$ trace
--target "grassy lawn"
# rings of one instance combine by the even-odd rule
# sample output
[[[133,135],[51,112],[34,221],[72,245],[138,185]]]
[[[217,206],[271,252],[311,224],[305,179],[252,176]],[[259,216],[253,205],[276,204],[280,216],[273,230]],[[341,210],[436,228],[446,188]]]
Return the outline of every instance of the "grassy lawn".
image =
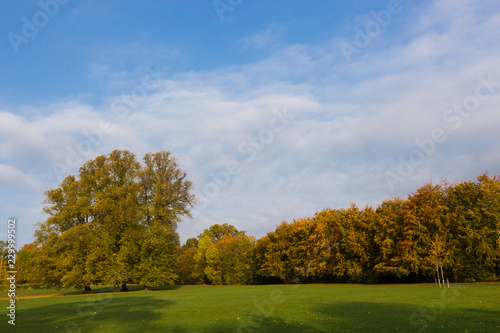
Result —
[[[2,311],[0,331],[37,332],[225,332],[426,332],[500,332],[500,283],[454,285],[449,289],[440,289],[432,284],[400,285],[365,285],[339,284],[244,286],[177,286],[151,292],[136,291],[111,293],[102,288],[92,295],[75,294],[74,290],[68,290],[69,296],[53,290],[22,290],[16,305],[16,327],[9,325],[5,314],[8,304],[5,291],[1,294],[0,307]]]

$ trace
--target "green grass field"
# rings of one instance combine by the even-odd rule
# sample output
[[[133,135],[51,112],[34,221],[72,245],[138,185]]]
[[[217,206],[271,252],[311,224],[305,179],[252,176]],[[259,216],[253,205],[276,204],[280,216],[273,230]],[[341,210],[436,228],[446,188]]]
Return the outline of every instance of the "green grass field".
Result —
[[[9,325],[6,314],[8,303],[6,291],[2,291],[0,305],[2,311],[0,332],[204,332],[428,332],[500,332],[500,284],[496,283],[452,285],[450,289],[441,289],[431,284],[399,285],[363,285],[341,284],[242,286],[176,286],[154,291],[106,292],[106,288],[96,289],[97,293],[89,295],[78,294],[70,290],[68,296],[54,290],[20,290],[16,308],[16,326]]]

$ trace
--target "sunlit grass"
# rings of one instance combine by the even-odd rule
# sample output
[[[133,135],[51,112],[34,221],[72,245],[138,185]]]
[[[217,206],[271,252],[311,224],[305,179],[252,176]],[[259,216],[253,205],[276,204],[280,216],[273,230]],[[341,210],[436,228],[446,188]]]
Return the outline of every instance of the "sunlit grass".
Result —
[[[21,332],[48,332],[61,330],[65,332],[303,332],[395,332],[500,332],[500,284],[496,283],[452,285],[450,289],[441,289],[431,284],[401,285],[364,285],[338,284],[243,286],[174,286],[151,292],[140,291],[140,286],[131,286],[132,292],[106,292],[110,287],[93,288],[97,293],[89,295],[75,294],[75,290],[60,291],[40,289],[21,291],[22,297],[49,295],[56,292],[60,295],[41,298],[22,298],[17,302],[16,327],[8,327],[8,317],[3,315],[0,324],[0,329],[3,333],[6,328]],[[5,310],[9,301],[1,300],[0,307]],[[69,295],[61,296],[66,291]]]

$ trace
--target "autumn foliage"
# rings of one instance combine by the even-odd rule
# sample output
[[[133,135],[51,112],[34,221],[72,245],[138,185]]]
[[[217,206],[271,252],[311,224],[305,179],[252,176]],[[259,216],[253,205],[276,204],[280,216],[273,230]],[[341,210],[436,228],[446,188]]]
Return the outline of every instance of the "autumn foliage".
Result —
[[[215,224],[195,238],[190,238],[181,247],[175,227],[183,214],[189,216],[189,207],[196,201],[189,191],[191,184],[168,153],[146,154],[143,166],[128,151],[116,151],[84,164],[77,177],[69,175],[58,188],[46,192],[46,212],[50,217],[36,230],[36,243],[24,246],[18,253],[18,269],[21,282],[68,287],[89,287],[94,284],[110,284],[116,287],[128,283],[139,283],[147,288],[171,283],[229,285],[240,284],[338,282],[370,283],[434,281],[437,267],[441,267],[449,282],[495,281],[500,279],[500,177],[479,176],[476,180],[450,184],[426,184],[404,198],[385,199],[378,207],[360,208],[355,204],[339,209],[325,209],[309,217],[279,224],[275,230],[258,239],[227,224]]]
[[[236,238],[230,235],[217,241],[207,235],[208,231],[199,236],[200,242],[198,246],[191,246],[181,251],[181,267],[192,274],[180,282],[190,283],[232,284],[237,283],[280,283],[347,282],[369,283],[388,282],[415,282],[434,281],[437,264],[443,267],[444,273],[449,280],[462,282],[491,281],[500,279],[500,178],[483,174],[474,181],[468,181],[454,184],[426,185],[419,188],[406,199],[396,198],[385,200],[375,209],[368,207],[361,209],[353,203],[349,208],[323,210],[312,217],[282,223],[273,231],[256,241],[243,234]]]

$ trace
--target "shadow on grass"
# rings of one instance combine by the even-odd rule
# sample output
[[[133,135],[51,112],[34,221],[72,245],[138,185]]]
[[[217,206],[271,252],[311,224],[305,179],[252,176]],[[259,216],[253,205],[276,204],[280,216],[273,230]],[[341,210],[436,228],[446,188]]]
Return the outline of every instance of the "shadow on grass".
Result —
[[[282,318],[272,317],[257,317],[240,321],[238,324],[224,324],[204,325],[202,331],[205,332],[226,332],[245,333],[268,332],[277,332],[281,333],[298,332],[332,332],[328,329],[322,330],[304,323],[287,323]],[[201,331],[199,329],[192,329],[182,326],[177,325],[177,326],[163,330],[161,332],[171,332],[175,333]]]
[[[155,297],[155,292],[150,293],[145,292],[127,295],[123,293],[99,293],[92,295],[72,296],[65,298],[49,298],[41,299],[29,309],[23,309],[19,305],[16,317],[16,326],[9,326],[9,332],[82,332],[172,332],[176,333],[185,332],[239,332],[243,333],[252,332],[330,332],[328,329],[320,330],[305,323],[286,323],[282,318],[267,316],[250,316],[234,322],[217,323],[211,318],[210,322],[203,322],[207,317],[198,318],[194,315],[180,324],[171,322],[168,316],[169,308],[177,303]],[[0,326],[0,331],[6,331],[2,322]],[[61,301],[54,305],[56,299]]]
[[[190,313],[190,308],[185,308],[186,318],[179,317],[179,308],[174,301],[165,299],[167,293],[157,292],[107,293],[103,290],[95,294],[30,300],[31,303],[20,301],[16,315],[16,327],[7,327],[5,317],[0,324],[0,331],[29,332],[173,332],[203,332],[406,332],[462,332],[466,330],[470,332],[500,332],[500,309],[488,309],[474,308],[469,304],[459,307],[452,302],[446,303],[437,298],[427,305],[416,305],[378,302],[345,302],[325,303],[311,308],[311,314],[303,312],[300,320],[284,320],[271,311],[269,316],[250,314],[218,323],[213,318],[214,313],[209,309],[198,319],[195,313]]]
[[[171,301],[159,299],[153,296],[153,293],[146,293],[142,295],[135,293],[128,295],[124,293],[104,293],[99,293],[86,295],[39,299],[29,301],[37,301],[36,306],[29,308],[23,308],[22,300],[18,303],[16,317],[16,326],[10,326],[12,331],[25,332],[125,332],[142,331],[146,324],[151,327],[162,314],[163,310],[176,303]],[[2,322],[0,331],[4,331]]]
[[[126,293],[127,291],[122,291],[116,290],[111,286],[100,286],[98,287],[93,287],[92,289],[92,293],[113,292],[115,292]],[[175,290],[180,288],[182,286],[176,285],[172,285],[168,286],[152,287],[153,292],[154,291],[165,290]],[[144,287],[141,285],[133,285],[129,284],[128,286],[127,284],[128,291],[144,291]],[[83,289],[76,291],[76,294],[83,294]]]
[[[38,294],[42,295],[45,294],[52,296],[55,294],[62,296],[68,296],[85,294],[83,288],[77,289],[58,289],[50,288],[48,289],[40,288],[28,290],[26,288],[22,288],[20,294],[24,296],[28,296],[31,294],[35,295]],[[92,291],[89,295],[100,293],[127,293],[127,291],[116,290],[111,286],[92,286]],[[180,288],[181,286],[176,285],[167,286],[155,287],[152,288],[153,291],[168,290],[175,290]],[[140,285],[128,285],[128,291],[143,291],[144,287]]]
[[[335,329],[332,331],[350,332],[455,332],[467,330],[471,332],[487,332],[500,331],[500,311],[494,310],[483,310],[451,307],[450,305],[436,299],[426,306],[388,303],[364,302],[346,302],[320,306],[317,310],[321,314],[330,316],[333,320]]]

